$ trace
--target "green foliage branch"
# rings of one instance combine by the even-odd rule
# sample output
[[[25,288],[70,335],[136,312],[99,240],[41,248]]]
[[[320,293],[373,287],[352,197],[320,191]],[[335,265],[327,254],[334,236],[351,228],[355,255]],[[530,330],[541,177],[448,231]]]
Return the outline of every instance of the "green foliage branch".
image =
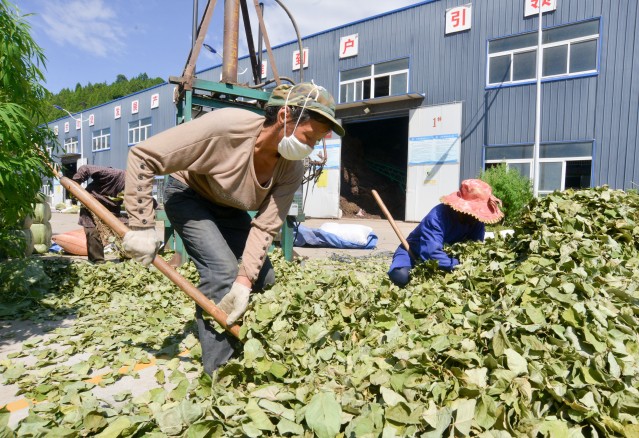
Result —
[[[20,254],[19,240],[12,231],[32,211],[35,198],[42,185],[42,178],[54,176],[48,166],[50,160],[45,146],[52,143],[54,137],[45,125],[38,125],[43,120],[43,106],[48,93],[41,83],[44,78],[41,68],[45,67],[45,57],[42,50],[30,35],[30,27],[16,7],[6,0],[0,0],[0,253],[15,256]]]
[[[533,198],[532,186],[530,180],[519,173],[516,169],[508,168],[504,162],[488,169],[480,174],[480,179],[489,184],[493,190],[493,194],[503,201],[502,210],[505,216],[503,223],[511,226],[516,224],[521,216],[525,208]]]

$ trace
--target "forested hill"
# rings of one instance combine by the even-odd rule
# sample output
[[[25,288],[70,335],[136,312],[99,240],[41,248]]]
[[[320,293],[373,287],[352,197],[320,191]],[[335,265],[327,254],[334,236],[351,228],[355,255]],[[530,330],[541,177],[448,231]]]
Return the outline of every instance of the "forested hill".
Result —
[[[67,88],[62,89],[59,93],[51,95],[49,101],[51,105],[46,105],[45,112],[45,120],[50,121],[66,116],[66,113],[57,109],[52,105],[57,105],[73,113],[81,111],[156,85],[165,82],[161,77],[149,78],[146,73],[142,73],[128,80],[125,75],[120,74],[112,84],[102,83],[89,84],[82,86],[79,82],[73,91]]]

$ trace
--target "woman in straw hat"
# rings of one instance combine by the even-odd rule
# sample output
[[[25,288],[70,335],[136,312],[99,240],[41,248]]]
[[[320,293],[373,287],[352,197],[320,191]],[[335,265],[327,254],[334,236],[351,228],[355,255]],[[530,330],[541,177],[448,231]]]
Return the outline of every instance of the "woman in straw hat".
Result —
[[[470,179],[462,181],[459,190],[441,198],[441,203],[434,207],[415,229],[408,236],[407,241],[412,252],[419,260],[412,259],[407,251],[400,245],[394,254],[392,263],[388,273],[389,277],[397,286],[404,287],[410,280],[410,271],[417,263],[427,260],[436,260],[442,270],[450,271],[459,264],[458,260],[443,251],[443,246],[465,241],[484,241],[485,224],[497,223],[504,217],[499,207],[502,201],[492,195],[492,189],[488,184],[478,179]]]

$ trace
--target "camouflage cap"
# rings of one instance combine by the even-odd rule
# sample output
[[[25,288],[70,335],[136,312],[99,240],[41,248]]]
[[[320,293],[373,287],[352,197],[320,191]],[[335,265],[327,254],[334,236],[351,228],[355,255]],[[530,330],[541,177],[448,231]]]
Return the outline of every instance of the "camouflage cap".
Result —
[[[335,103],[333,98],[326,89],[310,82],[305,82],[296,85],[284,84],[275,87],[266,105],[267,106],[292,106],[303,107],[320,115],[327,119],[330,123],[334,132],[341,136],[345,136],[345,131],[335,118]]]

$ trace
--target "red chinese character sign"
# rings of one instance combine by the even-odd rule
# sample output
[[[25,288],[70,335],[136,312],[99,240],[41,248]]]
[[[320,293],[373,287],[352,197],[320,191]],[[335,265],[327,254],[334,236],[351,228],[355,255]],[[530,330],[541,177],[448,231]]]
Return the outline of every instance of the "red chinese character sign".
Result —
[[[89,126],[94,126],[95,118],[94,114],[90,114],[89,117]]]
[[[64,125],[64,132],[67,133],[69,132],[70,128],[69,122],[65,122]]]
[[[452,8],[446,10],[446,25],[445,34],[450,34],[471,29],[471,16],[472,8],[471,3],[463,6]]]
[[[75,123],[76,130],[81,130],[82,124],[81,119],[77,119],[76,118]]]
[[[119,119],[121,116],[121,105],[120,107],[119,105],[114,107],[114,119]]]
[[[263,60],[261,64],[261,78],[263,79],[267,78],[267,72],[268,64],[266,60]]]
[[[54,135],[56,135],[57,136],[59,132],[59,130],[58,125],[55,125],[54,128]]]
[[[156,93],[151,96],[151,109],[158,108],[159,106],[159,93]]]
[[[541,7],[543,13],[556,10],[557,8],[557,0],[525,0],[525,17],[539,14],[539,8]]]
[[[292,70],[299,70],[300,68],[300,64],[302,64],[304,68],[308,68],[309,62],[309,49],[304,47],[303,52],[303,62],[301,59],[299,50],[294,51],[293,54],[292,66]]]
[[[355,56],[358,54],[358,34],[348,35],[350,36],[341,37],[340,40],[339,58],[345,58]]]
[[[135,100],[131,102],[131,113],[133,114],[137,114],[139,110],[139,101],[137,100]]]

